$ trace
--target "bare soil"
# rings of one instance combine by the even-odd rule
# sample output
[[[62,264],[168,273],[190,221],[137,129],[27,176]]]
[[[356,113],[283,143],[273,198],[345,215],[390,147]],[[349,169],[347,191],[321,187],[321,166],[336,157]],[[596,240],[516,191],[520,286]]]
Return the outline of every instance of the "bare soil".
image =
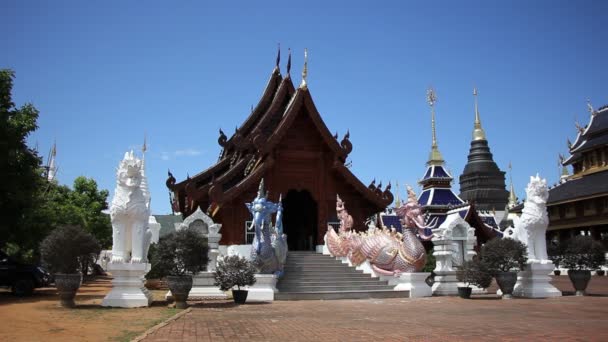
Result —
[[[105,308],[100,305],[104,297],[111,290],[111,277],[100,277],[83,284],[79,290],[75,299],[77,307],[73,309],[60,308],[58,295],[55,288],[47,288],[37,289],[32,297],[19,298],[12,295],[9,290],[0,289],[0,341],[128,341],[144,332],[149,328],[167,319],[180,311],[170,307],[164,299],[167,290],[153,290],[154,302],[151,307],[127,309],[117,308]]]

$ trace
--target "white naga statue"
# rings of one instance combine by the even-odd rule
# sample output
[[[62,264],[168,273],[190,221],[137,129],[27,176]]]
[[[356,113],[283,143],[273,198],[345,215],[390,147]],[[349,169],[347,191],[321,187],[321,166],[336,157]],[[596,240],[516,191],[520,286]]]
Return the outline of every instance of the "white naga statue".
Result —
[[[133,151],[126,153],[117,170],[117,182],[114,197],[111,203],[110,212],[113,231],[112,263],[146,263],[148,250],[152,234],[148,226],[148,222],[150,214],[150,197],[145,174],[145,163],[143,157],[141,160],[135,157]]]
[[[514,228],[507,228],[504,235],[520,241],[527,245],[528,259],[531,262],[550,263],[547,255],[546,240],[546,230],[549,222],[547,212],[546,204],[549,194],[546,180],[540,178],[537,173],[536,177],[531,176],[530,181],[526,189],[526,199],[521,217],[514,220]]]

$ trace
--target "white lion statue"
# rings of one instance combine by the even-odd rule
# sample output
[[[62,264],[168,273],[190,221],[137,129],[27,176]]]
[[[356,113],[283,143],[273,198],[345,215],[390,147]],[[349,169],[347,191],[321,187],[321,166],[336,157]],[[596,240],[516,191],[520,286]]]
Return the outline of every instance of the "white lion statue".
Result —
[[[547,255],[546,240],[546,230],[549,222],[547,213],[546,204],[548,197],[548,189],[546,180],[540,178],[537,173],[536,177],[531,176],[530,181],[526,189],[526,199],[521,217],[514,220],[514,228],[509,228],[505,230],[505,235],[518,240],[527,245],[528,260],[532,262],[550,263]]]
[[[135,157],[132,151],[126,153],[117,170],[117,183],[114,196],[111,203],[110,212],[113,231],[112,263],[121,263],[125,262],[138,263],[146,263],[148,250],[152,234],[148,226],[148,222],[150,214],[150,198],[144,170],[144,161]]]

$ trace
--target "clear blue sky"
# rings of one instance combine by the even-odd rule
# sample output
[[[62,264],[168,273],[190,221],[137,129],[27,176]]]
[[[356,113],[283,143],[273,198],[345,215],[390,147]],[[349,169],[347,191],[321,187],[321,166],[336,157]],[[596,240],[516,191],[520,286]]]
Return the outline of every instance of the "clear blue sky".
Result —
[[[373,179],[413,184],[423,175],[431,141],[429,108],[424,98],[429,84],[437,90],[437,130],[439,147],[453,175],[458,178],[466,162],[474,120],[472,87],[478,86],[481,118],[496,162],[505,171],[512,160],[514,185],[521,198],[529,176],[538,172],[552,183],[558,181],[557,155],[567,152],[566,139],[575,137],[574,119],[587,123],[586,98],[597,108],[608,103],[607,1],[404,1],[386,2],[358,1],[225,1],[218,5],[200,1],[137,2],[133,1],[7,1],[0,2],[0,67],[16,70],[14,101],[19,105],[30,101],[40,110],[39,129],[29,140],[45,155],[56,139],[60,183],[71,184],[79,174],[95,178],[101,187],[114,191],[115,168],[127,149],[140,147],[145,133],[148,137],[147,172],[151,186],[153,213],[170,213],[165,179],[169,168],[179,181],[212,165],[218,157],[218,127],[230,132],[248,116],[251,105],[256,105],[274,65],[277,43],[283,47],[282,68],[285,72],[287,46],[294,51],[292,73],[295,82],[299,82],[305,46],[309,51],[309,87],[319,111],[331,132],[351,132],[353,172],[366,184]]]

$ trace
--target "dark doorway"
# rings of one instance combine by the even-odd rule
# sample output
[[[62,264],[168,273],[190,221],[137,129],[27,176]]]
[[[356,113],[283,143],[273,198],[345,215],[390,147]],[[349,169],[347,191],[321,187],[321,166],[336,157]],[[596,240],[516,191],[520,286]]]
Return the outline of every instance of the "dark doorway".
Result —
[[[289,190],[287,194],[282,201],[283,209],[283,222],[284,232],[287,236],[288,246],[289,250],[315,250],[317,233],[317,204],[310,193],[306,190],[299,191],[293,190]]]

